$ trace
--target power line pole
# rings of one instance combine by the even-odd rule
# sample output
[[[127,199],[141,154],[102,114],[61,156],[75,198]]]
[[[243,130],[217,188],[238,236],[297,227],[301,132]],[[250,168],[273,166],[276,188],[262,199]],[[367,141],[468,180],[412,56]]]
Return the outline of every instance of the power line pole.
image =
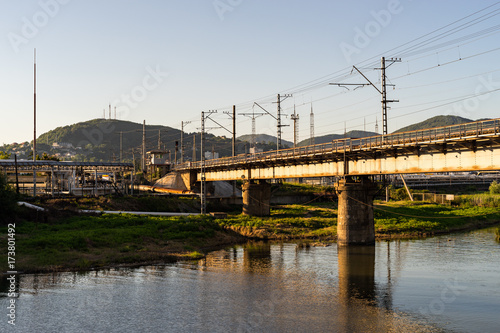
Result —
[[[185,149],[183,141],[184,126],[192,122],[190,121],[181,121],[181,137],[180,142],[181,140],[181,152],[180,163],[182,164],[184,160],[184,151]]]
[[[314,116],[312,102],[311,103],[310,121],[310,144],[313,145],[315,144],[314,125]]]
[[[146,168],[146,129],[145,120],[143,120],[143,127],[142,146],[142,162],[141,164],[143,174]]]
[[[233,123],[233,128],[232,145],[232,157],[235,157],[236,149],[236,107],[237,106],[233,105],[233,113],[232,117]]]
[[[34,163],[33,168],[33,195],[35,198],[36,194],[36,168],[35,164],[36,158],[36,47],[34,50],[34,129],[33,150],[33,159]]]
[[[222,128],[226,130],[232,134],[232,154],[233,158],[235,156],[236,134],[236,107],[234,104],[233,107],[232,112],[227,111],[223,111],[223,113],[228,115],[232,120],[232,131],[230,131],[225,127],[216,122],[212,119],[211,120],[215,122],[217,124]]]
[[[201,169],[200,167],[201,175],[201,189],[200,193],[201,197],[201,214],[206,214],[206,186],[205,167],[204,144],[205,120],[212,114],[218,112],[215,110],[211,110],[207,112],[207,116],[202,110],[201,117],[201,137],[200,141],[201,141],[200,145],[201,153]]]
[[[386,86],[387,88],[385,71],[388,66],[386,68],[386,61],[385,57],[381,57],[381,75],[382,93],[382,97],[381,104],[382,102],[383,122],[383,135],[387,135],[388,133],[387,116],[387,103],[396,102],[400,102],[397,100],[387,100],[387,95]],[[389,66],[396,62],[401,62],[401,58],[392,58],[387,60],[390,62]]]
[[[192,158],[192,162],[196,162],[196,135],[193,135],[193,149]]]
[[[204,135],[203,135],[205,128],[205,113],[203,110],[201,113],[201,136],[200,141],[201,141],[200,145],[201,153],[201,182],[200,195],[201,211],[201,215],[206,214],[206,202],[205,204],[206,196],[206,191],[204,163],[203,145],[204,141]]]
[[[282,135],[281,127],[284,127],[288,125],[282,125],[281,122],[281,102],[288,98],[293,96],[291,94],[287,94],[283,95],[278,94],[277,97],[277,150],[281,149],[282,145],[281,144],[281,133]]]
[[[401,62],[401,58],[392,58],[386,60],[384,56],[381,59],[381,68],[375,68],[381,70],[381,89],[379,89],[355,66],[352,67],[369,83],[362,84],[352,83],[330,83],[330,85],[336,85],[348,89],[347,86],[361,86],[370,85],[374,87],[381,95],[382,112],[383,124],[383,135],[388,135],[387,116],[387,103],[398,102],[400,101],[396,100],[387,100],[387,92],[386,90],[387,86],[395,86],[392,84],[386,84],[386,77],[385,73],[387,68],[391,65],[396,62]],[[389,65],[386,63],[389,62]]]
[[[120,131],[119,133],[120,135],[120,162],[124,161],[123,160],[123,132]]]
[[[299,120],[299,116],[300,115],[296,114],[295,104],[294,106],[294,112],[291,116],[292,121],[293,119],[294,125],[294,140],[293,145],[294,143],[294,148],[296,148],[298,141],[298,132]]]

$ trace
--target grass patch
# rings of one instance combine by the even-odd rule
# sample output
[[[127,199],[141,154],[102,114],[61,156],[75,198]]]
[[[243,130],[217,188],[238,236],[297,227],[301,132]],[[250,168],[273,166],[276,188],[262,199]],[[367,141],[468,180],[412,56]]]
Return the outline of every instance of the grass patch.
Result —
[[[212,218],[205,216],[177,217],[150,217],[130,215],[105,215],[99,216],[78,216],[67,218],[51,223],[20,222],[16,223],[16,268],[21,271],[32,271],[52,267],[84,269],[119,262],[127,262],[163,256],[166,252],[173,252],[177,253],[192,252],[210,243],[222,229],[219,225],[213,222]],[[0,241],[6,242],[7,228],[3,227],[0,230]],[[3,246],[0,251],[2,255],[6,256],[6,250]],[[6,263],[1,263],[0,267],[6,272]],[[185,246],[189,251],[184,250]]]
[[[271,217],[253,217],[240,214],[233,214],[224,219],[216,220],[221,226],[235,229],[247,236],[261,238],[275,239],[292,238],[330,238],[334,239],[336,237],[337,211],[332,204],[325,206],[323,202],[321,205],[286,205],[271,207]]]
[[[468,206],[470,205],[455,206],[432,204],[399,202],[381,205],[377,205],[374,211],[376,232],[383,234],[406,233],[432,233],[438,231],[450,231],[456,229],[467,227],[468,225],[486,222],[500,221],[500,210],[494,207]]]

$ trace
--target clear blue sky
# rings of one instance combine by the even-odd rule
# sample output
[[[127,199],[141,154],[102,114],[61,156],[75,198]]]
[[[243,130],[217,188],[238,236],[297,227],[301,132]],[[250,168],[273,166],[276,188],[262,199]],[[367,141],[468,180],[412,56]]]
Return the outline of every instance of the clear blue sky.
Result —
[[[409,124],[440,114],[452,114],[474,119],[499,116],[500,88],[499,40],[500,5],[494,1],[445,0],[441,1],[384,1],[210,0],[173,1],[169,0],[67,0],[13,1],[1,0],[0,23],[0,105],[2,120],[0,143],[31,141],[33,134],[33,48],[37,49],[38,86],[37,97],[38,122],[37,133],[41,134],[56,127],[101,117],[110,102],[117,107],[119,119],[180,128],[181,121],[193,121],[185,130],[191,132],[198,131],[201,111],[220,110],[213,118],[223,125],[230,126],[230,119],[222,113],[236,103],[238,112],[251,112],[254,101],[276,114],[276,93],[292,93],[293,97],[283,102],[284,113],[291,114],[294,104],[300,116],[300,139],[309,138],[310,101],[314,107],[316,136],[343,132],[343,128],[373,130],[376,117],[382,130],[379,92],[370,86],[350,91],[327,83],[334,82],[366,83],[362,76],[339,77],[356,65],[378,86],[380,56],[401,57],[403,61],[388,67],[387,78],[397,86],[389,90],[389,98],[401,100],[389,112],[389,132]],[[257,118],[257,133],[275,134],[275,120],[267,116]],[[238,115],[238,135],[251,133],[250,119]],[[427,44],[412,41],[489,6],[484,11],[419,40],[433,43]],[[283,128],[283,139],[292,140],[292,126]],[[430,39],[449,29],[454,33],[433,42]],[[397,48],[409,42],[407,47],[414,46],[414,53]],[[225,131],[212,129],[213,134],[228,135]],[[291,124],[290,118],[283,117],[284,124]]]

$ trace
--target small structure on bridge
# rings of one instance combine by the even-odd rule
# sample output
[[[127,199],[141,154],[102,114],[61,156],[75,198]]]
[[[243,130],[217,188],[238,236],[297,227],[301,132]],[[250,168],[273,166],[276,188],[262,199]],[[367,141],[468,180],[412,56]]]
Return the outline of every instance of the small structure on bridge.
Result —
[[[170,150],[165,150],[157,149],[146,152],[148,156],[147,161],[147,168],[150,173],[158,173],[160,177],[162,177],[167,174],[170,170],[171,163],[170,158]]]

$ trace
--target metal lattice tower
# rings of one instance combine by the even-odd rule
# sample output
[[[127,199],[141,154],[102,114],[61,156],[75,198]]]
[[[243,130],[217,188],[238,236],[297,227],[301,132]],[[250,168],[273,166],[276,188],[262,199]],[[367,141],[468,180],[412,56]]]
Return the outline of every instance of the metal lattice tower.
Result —
[[[252,119],[252,132],[250,146],[254,148],[256,143],[256,118],[257,118],[266,114],[267,113],[256,113],[254,109],[255,105],[255,103],[252,107],[252,113],[242,113],[238,114],[241,115],[249,117]]]

